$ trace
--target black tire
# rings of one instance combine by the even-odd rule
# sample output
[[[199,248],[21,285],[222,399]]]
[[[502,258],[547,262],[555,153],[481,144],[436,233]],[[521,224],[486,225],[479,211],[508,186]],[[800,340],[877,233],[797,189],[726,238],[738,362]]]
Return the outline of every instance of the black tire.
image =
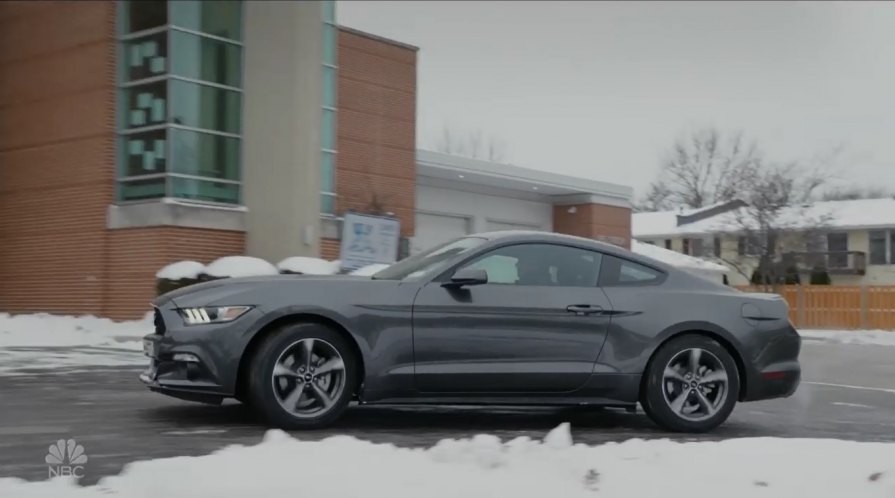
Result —
[[[640,396],[640,402],[646,414],[658,425],[664,429],[677,432],[699,433],[709,431],[726,421],[737,402],[740,385],[739,375],[735,361],[724,347],[711,338],[702,335],[688,334],[673,339],[659,348],[649,362]],[[726,395],[714,409],[718,410],[713,415],[703,414],[706,418],[699,420],[693,420],[673,411],[667,396],[664,375],[665,369],[673,359],[693,349],[699,349],[714,356],[706,355],[706,359],[720,362],[727,374]],[[694,392],[692,398],[698,394]]]
[[[274,426],[285,429],[311,429],[323,427],[332,423],[340,417],[353,397],[357,384],[358,363],[353,352],[343,335],[324,325],[313,323],[298,323],[284,326],[270,333],[257,348],[249,366],[246,399],[248,405],[268,422]],[[299,417],[288,411],[279,403],[272,374],[277,361],[287,350],[303,340],[308,339],[330,346],[337,351],[344,363],[344,385],[339,395],[332,400],[332,404],[318,415],[303,417]]]

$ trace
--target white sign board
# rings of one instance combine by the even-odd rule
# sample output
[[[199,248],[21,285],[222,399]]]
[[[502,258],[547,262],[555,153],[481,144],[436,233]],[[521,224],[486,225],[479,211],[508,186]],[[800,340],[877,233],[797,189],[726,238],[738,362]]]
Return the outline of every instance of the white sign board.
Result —
[[[342,269],[352,270],[375,264],[390,264],[397,261],[400,232],[400,223],[398,219],[352,213],[346,213],[343,222],[340,255]]]

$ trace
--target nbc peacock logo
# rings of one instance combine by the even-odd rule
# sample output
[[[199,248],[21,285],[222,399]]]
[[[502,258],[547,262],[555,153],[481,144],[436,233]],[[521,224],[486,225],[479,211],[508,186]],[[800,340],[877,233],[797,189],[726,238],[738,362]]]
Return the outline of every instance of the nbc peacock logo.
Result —
[[[82,478],[84,474],[84,469],[83,465],[87,463],[88,459],[83,446],[76,443],[75,439],[60,439],[49,446],[45,461],[48,465],[48,478],[63,476],[72,476],[78,478]]]

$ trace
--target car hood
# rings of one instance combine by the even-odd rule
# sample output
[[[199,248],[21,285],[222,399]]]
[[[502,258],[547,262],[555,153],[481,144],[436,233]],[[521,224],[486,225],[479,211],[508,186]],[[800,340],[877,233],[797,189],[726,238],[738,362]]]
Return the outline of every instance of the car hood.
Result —
[[[208,305],[226,296],[236,294],[242,294],[248,289],[259,289],[280,287],[294,289],[306,288],[325,283],[327,287],[334,285],[355,283],[372,280],[370,276],[332,275],[321,276],[315,275],[278,275],[251,277],[225,278],[194,284],[169,292],[158,297],[151,303],[155,306],[160,307],[172,303],[176,306],[190,306],[194,303],[187,303],[200,295]],[[237,303],[241,304],[256,304],[254,303]]]

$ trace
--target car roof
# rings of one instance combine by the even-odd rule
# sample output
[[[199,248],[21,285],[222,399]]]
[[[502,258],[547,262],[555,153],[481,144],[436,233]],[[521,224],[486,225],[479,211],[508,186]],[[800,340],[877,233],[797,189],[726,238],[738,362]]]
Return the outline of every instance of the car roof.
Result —
[[[592,249],[666,269],[669,269],[668,265],[650,258],[646,258],[624,248],[615,245],[578,236],[549,232],[529,230],[503,230],[471,234],[467,237],[478,237],[487,239],[491,241],[522,242],[571,243],[590,247]]]

